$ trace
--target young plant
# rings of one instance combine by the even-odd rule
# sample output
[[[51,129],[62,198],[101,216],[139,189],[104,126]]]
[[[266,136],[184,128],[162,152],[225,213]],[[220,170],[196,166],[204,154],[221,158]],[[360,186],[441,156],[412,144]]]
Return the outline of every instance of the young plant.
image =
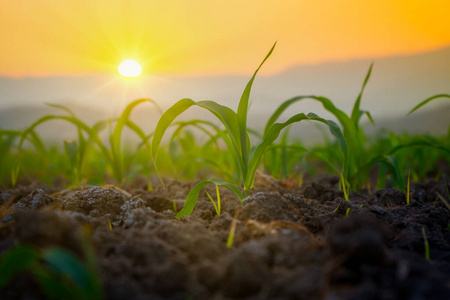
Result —
[[[6,251],[0,259],[0,290],[6,286],[14,277],[24,272],[30,272],[37,282],[48,299],[87,300],[93,300],[102,299],[102,285],[99,276],[99,270],[92,245],[86,239],[83,235],[81,243],[84,251],[85,261],[80,260],[72,253],[62,248],[56,247],[52,247],[42,250],[30,245],[19,245]]]
[[[424,100],[418,104],[412,109],[409,111],[407,115],[409,115],[411,114],[429,102],[435,99],[440,98],[450,98],[450,95],[448,94],[438,94],[433,96],[432,96]]]
[[[232,248],[234,241],[235,234],[237,222],[237,220],[239,213],[239,209],[237,209],[234,216],[231,224],[229,233],[228,235],[226,244],[227,248]]]
[[[292,175],[298,176],[298,174],[295,174],[298,167],[298,163],[304,156],[307,151],[305,147],[300,143],[288,143],[288,135],[289,131],[286,129],[280,139],[279,143],[274,143],[268,147],[264,155],[263,160],[264,171],[265,170],[271,174],[271,176],[278,179],[292,177]]]
[[[214,184],[223,186],[231,191],[242,201],[244,197],[248,196],[253,185],[256,171],[259,166],[262,157],[267,148],[276,140],[282,130],[291,124],[305,120],[311,120],[321,122],[328,125],[332,134],[337,137],[341,145],[345,156],[347,152],[345,140],[339,128],[334,122],[325,120],[312,113],[306,115],[302,113],[295,115],[283,123],[273,123],[267,127],[261,143],[251,152],[250,141],[248,134],[247,121],[249,98],[252,85],[257,73],[264,63],[272,53],[276,43],[275,43],[247,84],[242,95],[236,112],[229,108],[212,101],[200,101],[196,102],[187,98],[178,101],[163,114],[158,122],[153,136],[152,147],[153,162],[156,169],[156,161],[159,147],[162,139],[166,131],[175,119],[186,110],[192,106],[197,106],[207,110],[220,120],[225,127],[228,136],[231,141],[231,149],[237,162],[244,193],[242,193],[236,185],[217,179],[204,180],[194,186],[187,196],[183,210],[177,214],[177,218],[188,215],[192,212],[197,202],[200,190],[207,184]]]
[[[92,143],[97,144],[103,153],[107,153],[108,149],[104,146],[99,137],[98,134],[105,126],[105,122],[98,122],[91,128],[75,116],[73,112],[68,108],[61,105],[49,104],[47,105],[61,109],[69,113],[69,116],[61,115],[47,115],[37,120],[33,124],[23,131],[19,145],[19,152],[23,151],[23,145],[25,141],[30,139],[29,136],[34,137],[33,145],[38,150],[42,157],[48,157],[47,152],[42,142],[36,138],[37,134],[35,132],[36,127],[46,122],[53,120],[62,120],[71,123],[77,127],[78,135],[78,144],[75,142],[65,142],[66,155],[68,156],[71,167],[70,171],[74,174],[72,180],[74,183],[79,182],[84,174],[85,159],[87,155],[87,152]],[[90,137],[87,140],[83,134],[84,132]]]
[[[0,129],[0,157],[2,158],[2,162],[0,165],[0,186],[6,177],[7,179],[10,174],[11,178],[11,183],[14,188],[16,182],[19,171],[19,166],[15,163],[13,159],[11,159],[13,147],[15,146],[15,141],[20,137],[21,133],[20,131],[12,130],[4,130]]]
[[[418,104],[412,109],[411,109],[407,115],[408,116],[423,106],[429,102],[434,100],[438,98],[450,98],[450,95],[448,94],[438,94],[433,96],[432,96],[424,100]],[[450,123],[447,132],[447,140],[450,141]]]
[[[159,105],[153,100],[144,98],[142,99],[136,100],[127,105],[119,118],[118,118],[113,132],[110,136],[110,140],[111,150],[110,155],[113,169],[113,173],[115,177],[117,183],[122,183],[123,179],[130,179],[130,174],[134,173],[132,169],[130,169],[130,165],[132,161],[135,157],[134,155],[129,162],[129,165],[124,166],[124,155],[121,143],[122,139],[122,132],[124,127],[126,126],[136,133],[142,140],[146,140],[146,136],[142,129],[136,124],[129,119],[130,115],[133,109],[138,105],[145,102],[149,102],[156,106],[159,112],[161,112]],[[128,174],[124,173],[128,170]],[[150,148],[148,144],[146,145]]]
[[[408,172],[407,182],[406,195],[406,199],[407,205],[410,205],[410,169]]]
[[[232,168],[234,163],[229,154],[228,156],[220,146],[218,141],[221,137],[229,146],[231,142],[223,131],[216,125],[211,122],[196,119],[192,120],[176,122],[172,124],[175,129],[170,139],[169,146],[169,152],[171,157],[172,165],[176,166],[176,173],[179,174],[181,169],[190,180],[201,172],[205,171],[204,165],[211,168],[218,174],[225,176],[228,181],[234,181]],[[189,130],[183,130],[188,127],[192,127],[205,134],[208,139],[203,145],[197,142],[193,132]],[[196,160],[197,164],[191,162]]]
[[[212,203],[218,216],[220,216],[221,208],[221,203],[220,198],[219,187],[220,186],[216,185],[216,191],[217,205],[216,203],[209,193],[208,193],[206,189],[204,190],[208,197]]]
[[[314,100],[320,102],[325,109],[334,115],[341,125],[343,129],[343,134],[348,145],[348,153],[345,153],[345,160],[341,180],[344,180],[345,184],[349,184],[350,190],[355,190],[363,186],[367,180],[368,173],[366,165],[370,156],[365,149],[366,136],[359,124],[362,116],[366,115],[371,122],[374,123],[372,118],[369,112],[360,109],[361,98],[367,83],[370,77],[373,65],[371,65],[367,73],[359,94],[354,104],[351,115],[348,115],[344,112],[336,107],[330,99],[324,97],[311,95],[293,97],[280,105],[270,118],[266,125],[265,132],[273,125],[283,112],[296,102],[308,99]],[[390,168],[394,168],[390,160],[380,157],[375,159],[372,163],[378,162],[390,165]],[[327,159],[326,164],[331,163],[331,159]],[[330,150],[328,154],[333,155]],[[321,157],[326,158],[323,154]]]
[[[426,261],[430,261],[430,249],[429,244],[426,233],[425,228],[426,227],[422,227],[422,233],[424,241],[425,257]]]
[[[70,109],[62,105],[48,104],[48,105],[65,111],[69,114],[68,116],[52,115],[46,115],[35,122],[23,132],[19,145],[20,150],[25,140],[29,135],[36,136],[34,130],[38,125],[51,120],[62,120],[71,123],[77,127],[78,137],[78,145],[75,141],[65,142],[65,149],[74,173],[76,175],[75,182],[79,182],[84,175],[84,167],[86,163],[87,152],[92,145],[96,145],[99,149],[108,163],[111,167],[113,175],[117,183],[122,183],[123,179],[135,173],[130,166],[134,156],[130,160],[129,164],[124,167],[124,154],[121,143],[123,127],[127,126],[143,140],[148,139],[142,129],[129,119],[132,110],[138,105],[145,102],[149,102],[155,105],[159,110],[159,107],[156,102],[150,99],[140,99],[132,102],[125,108],[121,115],[116,121],[113,132],[109,135],[110,149],[102,141],[99,136],[99,132],[106,127],[108,121],[100,121],[90,127],[78,118],[75,115]],[[45,154],[45,148],[40,140],[34,143],[36,148]],[[149,143],[145,144],[150,148]],[[110,119],[109,123],[113,122]],[[83,135],[86,134],[87,138]]]

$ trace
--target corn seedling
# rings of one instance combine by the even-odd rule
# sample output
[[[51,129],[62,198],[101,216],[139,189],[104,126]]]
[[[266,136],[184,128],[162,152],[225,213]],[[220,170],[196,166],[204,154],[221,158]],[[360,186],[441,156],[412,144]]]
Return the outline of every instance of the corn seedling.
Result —
[[[66,153],[71,161],[72,167],[76,169],[76,171],[72,170],[78,176],[84,173],[82,168],[85,164],[84,159],[86,156],[91,141],[95,143],[99,146],[103,153],[108,153],[108,149],[103,145],[97,133],[104,128],[105,122],[97,122],[92,128],[87,125],[76,117],[73,114],[69,109],[62,106],[55,106],[71,113],[67,116],[47,115],[39,119],[26,129],[22,133],[18,148],[22,152],[23,143],[30,136],[34,137],[33,142],[34,147],[40,151],[42,157],[48,157],[47,152],[40,139],[36,139],[37,135],[34,130],[38,126],[51,120],[62,120],[71,123],[76,126],[79,133],[79,140],[78,144],[71,142],[67,142],[65,145]],[[83,132],[87,133],[89,136],[89,141],[84,137]],[[79,181],[80,177],[73,178],[73,182]]]
[[[74,113],[68,108],[62,105],[48,104],[51,106],[63,110],[69,114],[68,116],[47,115],[39,119],[23,132],[19,145],[19,149],[22,149],[22,144],[29,135],[33,136],[34,145],[45,156],[46,151],[42,143],[36,136],[34,130],[38,125],[51,120],[62,120],[71,123],[77,127],[78,135],[78,144],[73,141],[65,143],[66,154],[75,170],[74,172],[77,176],[76,181],[80,181],[80,175],[84,174],[83,169],[89,146],[93,144],[97,146],[112,169],[113,175],[117,183],[122,183],[122,180],[126,177],[130,178],[136,171],[124,165],[124,155],[121,144],[123,127],[127,126],[143,140],[147,138],[141,128],[129,119],[132,110],[138,105],[145,102],[150,102],[159,107],[152,99],[140,99],[134,101],[127,106],[117,120],[113,130],[109,137],[110,149],[103,143],[99,136],[99,132],[106,127],[108,121],[99,121],[92,127],[90,127],[76,117]],[[83,135],[87,133],[88,139]],[[113,122],[110,119],[109,123]],[[148,148],[151,147],[147,144]]]
[[[341,171],[340,176],[340,187],[344,195],[344,199],[348,202],[349,202],[349,186],[347,182],[344,177],[343,173]]]
[[[353,190],[362,185],[365,178],[361,176],[356,176],[360,166],[365,164],[365,158],[367,154],[364,151],[364,146],[366,138],[359,124],[361,117],[365,114],[373,124],[373,120],[369,112],[360,110],[360,104],[362,95],[370,76],[372,69],[371,65],[366,76],[359,94],[355,102],[351,116],[349,116],[335,106],[330,99],[324,97],[311,95],[303,96],[297,96],[290,99],[281,104],[277,110],[273,113],[266,125],[265,132],[269,130],[270,126],[276,122],[283,112],[296,102],[308,99],[314,100],[320,102],[324,108],[335,116],[343,128],[343,142],[338,138],[341,149],[345,149],[343,163],[341,163],[343,170],[344,181],[349,180],[351,189]],[[343,147],[342,143],[346,143],[345,147]]]
[[[175,214],[175,216],[178,212],[177,206],[175,201],[172,201],[173,206],[173,210]]]
[[[4,130],[0,129],[0,157],[2,158],[2,162],[0,165],[0,185],[6,177],[11,174],[11,183],[14,188],[17,178],[19,169],[18,168],[10,157],[14,144],[15,140],[20,137],[21,133],[20,131],[10,130]]]
[[[11,185],[14,189],[16,185],[16,184],[19,174],[20,170],[20,166],[18,165],[14,167],[13,167],[11,171]]]
[[[102,299],[102,286],[99,277],[98,267],[92,248],[87,241],[82,241],[83,248],[85,253],[85,263],[70,252],[64,249],[56,247],[41,250],[33,246],[25,245],[20,245],[8,250],[0,259],[0,290],[4,288],[14,277],[24,272],[30,272],[45,294],[49,299],[88,300],[93,300]]]
[[[218,185],[216,185],[216,191],[217,205],[216,203],[209,193],[208,193],[206,189],[205,188],[205,192],[212,203],[216,212],[219,217],[220,215],[221,210],[221,206],[220,195]]]
[[[410,205],[410,169],[408,172],[407,184],[406,195],[406,199],[407,205]]]
[[[176,128],[170,139],[169,146],[169,150],[171,158],[178,167],[186,172],[192,174],[190,178],[196,176],[202,171],[198,166],[209,166],[218,174],[222,175],[227,178],[227,181],[235,182],[239,180],[233,173],[232,167],[237,166],[237,162],[232,157],[222,150],[219,144],[219,139],[222,139],[228,147],[232,147],[231,142],[225,132],[216,125],[211,122],[195,119],[193,120],[176,122],[171,125]],[[202,145],[197,145],[194,135],[188,131],[184,131],[184,136],[182,136],[183,130],[187,127],[193,127],[205,135],[209,139]],[[183,151],[181,154],[176,152],[175,141],[178,140],[180,147]],[[198,164],[192,164],[192,160],[198,162]]]
[[[430,249],[428,240],[426,234],[425,227],[422,227],[422,233],[424,241],[425,257],[426,261],[429,261],[430,259]]]
[[[424,100],[418,104],[412,109],[411,109],[407,115],[409,115],[416,111],[423,106],[431,101],[432,101],[439,98],[450,98],[450,95],[448,94],[439,94],[432,96]],[[450,141],[450,123],[447,132],[447,141]]]
[[[205,185],[210,183],[223,186],[233,192],[242,203],[243,198],[249,195],[254,182],[254,177],[263,155],[269,145],[278,138],[281,130],[290,125],[305,120],[311,120],[321,122],[328,125],[332,134],[337,138],[347,161],[347,154],[346,143],[341,131],[334,122],[325,120],[312,113],[306,115],[302,113],[295,115],[283,123],[275,123],[273,122],[266,127],[262,142],[251,151],[250,140],[248,135],[247,120],[249,98],[252,85],[257,73],[264,63],[272,53],[276,43],[275,43],[247,84],[242,95],[236,112],[229,108],[209,100],[196,102],[187,98],[178,101],[163,114],[158,122],[153,136],[152,145],[152,150],[153,162],[156,168],[156,161],[159,147],[162,139],[166,131],[175,119],[186,110],[192,106],[197,106],[207,110],[217,117],[226,128],[227,134],[231,141],[232,147],[229,151],[232,151],[237,162],[244,193],[242,193],[236,185],[217,179],[204,180],[194,186],[187,196],[183,210],[177,214],[177,218],[191,214],[197,202],[199,192]]]
[[[129,165],[124,168],[124,157],[121,145],[123,127],[127,126],[134,132],[143,140],[146,139],[146,136],[142,129],[136,124],[129,119],[130,115],[133,109],[138,105],[145,102],[149,102],[156,106],[159,111],[162,112],[158,105],[154,100],[148,99],[140,99],[134,101],[128,105],[124,110],[119,118],[118,118],[113,132],[110,136],[110,140],[111,150],[110,155],[113,168],[113,172],[115,176],[116,182],[121,183],[124,177],[131,178],[133,174],[130,170]],[[125,169],[128,169],[129,173],[125,175],[124,174]],[[149,148],[151,147],[147,144]]]
[[[346,210],[345,217],[347,218],[349,215],[349,211],[350,213],[351,208],[347,208]]]
[[[237,222],[237,218],[239,214],[239,209],[237,209],[233,218],[230,228],[230,230],[228,235],[226,244],[227,248],[231,248],[233,245],[236,228]]]

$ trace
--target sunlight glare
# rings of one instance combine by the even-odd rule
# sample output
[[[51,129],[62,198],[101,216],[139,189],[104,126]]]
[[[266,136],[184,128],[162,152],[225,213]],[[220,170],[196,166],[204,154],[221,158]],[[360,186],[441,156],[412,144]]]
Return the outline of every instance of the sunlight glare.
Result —
[[[137,77],[141,74],[142,70],[141,66],[136,61],[132,60],[124,60],[119,66],[118,70],[119,74],[125,77]]]

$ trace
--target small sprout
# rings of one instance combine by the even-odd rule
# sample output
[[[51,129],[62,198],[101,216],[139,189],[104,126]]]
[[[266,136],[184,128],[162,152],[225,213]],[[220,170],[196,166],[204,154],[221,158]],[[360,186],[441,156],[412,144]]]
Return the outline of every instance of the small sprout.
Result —
[[[113,227],[112,229],[112,225],[109,217],[108,220],[109,230],[112,231]]]
[[[299,178],[298,176],[298,186],[300,189],[303,185],[303,174],[300,174]]]
[[[235,215],[231,224],[230,231],[227,239],[227,243],[226,244],[227,248],[231,248],[233,246],[235,231],[236,230],[237,218],[239,214],[239,209],[237,209],[235,213]]]
[[[425,255],[425,257],[426,261],[430,261],[430,249],[428,240],[426,235],[425,228],[426,227],[422,227],[422,233],[424,241]]]
[[[18,176],[20,172],[20,166],[18,165],[12,169],[11,172],[11,184],[14,189],[15,187],[17,182]]]
[[[351,208],[347,208],[345,216],[346,218],[350,215],[349,214]]]
[[[409,168],[407,182],[406,199],[407,205],[410,205],[410,170]]]
[[[341,172],[340,175],[340,185],[342,188],[343,194],[344,192],[344,197],[347,202],[349,202],[349,198],[348,189],[349,187],[347,181],[345,180],[343,172]]]
[[[206,189],[204,189],[204,190],[212,203],[218,216],[220,216],[221,209],[221,205],[219,189],[217,184],[214,186],[216,186],[217,204],[216,203],[209,193],[208,193]]]
[[[177,206],[175,201],[172,201],[173,205],[173,210],[176,215],[178,213]]]

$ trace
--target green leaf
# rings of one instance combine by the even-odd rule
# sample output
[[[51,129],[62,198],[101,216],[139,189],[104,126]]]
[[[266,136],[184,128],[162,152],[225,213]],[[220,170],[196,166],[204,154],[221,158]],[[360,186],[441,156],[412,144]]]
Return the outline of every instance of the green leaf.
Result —
[[[221,208],[220,195],[218,185],[216,185],[217,205],[216,203],[212,197],[205,188],[205,190],[204,190],[208,197],[212,203],[215,209],[217,215],[220,216]]]
[[[50,103],[44,103],[48,106],[55,108],[60,109],[67,112],[70,116],[75,117],[76,117],[76,116],[72,110],[66,106],[58,104]]]
[[[399,168],[397,162],[394,157],[390,156],[380,155],[373,158],[365,165],[360,168],[355,176],[360,178],[360,181],[364,181],[367,175],[369,170],[371,170],[376,163],[382,164],[389,172],[393,178],[395,187],[405,191],[405,183],[402,176]],[[378,174],[381,176],[386,176],[383,174]]]
[[[450,98],[450,95],[448,94],[439,94],[432,96],[424,100],[414,107],[407,115],[409,115],[411,114],[429,102],[435,99],[444,97],[445,98]]]
[[[237,158],[241,173],[246,173],[247,167],[243,164],[239,137],[239,131],[236,113],[229,108],[221,105],[213,101],[203,101],[195,102],[192,100],[187,98],[178,101],[163,114],[158,122],[153,136],[152,145],[152,155],[155,168],[157,171],[156,162],[157,154],[162,138],[168,128],[177,117],[191,106],[196,105],[208,110],[218,118],[226,128],[228,135],[232,141],[233,149]]]
[[[450,155],[450,149],[448,148],[443,144],[435,140],[433,144],[427,141],[423,140],[416,140],[406,144],[402,144],[395,147],[390,150],[389,154],[391,155],[402,149],[414,147],[429,147],[440,150],[446,152]]]
[[[354,104],[353,111],[352,109],[351,119],[353,122],[355,127],[358,128],[359,126],[359,121],[363,113],[364,112],[360,110],[360,104],[362,96],[363,93],[366,85],[370,77],[372,71],[373,65],[373,63],[372,63],[367,73],[360,92]]]
[[[263,60],[255,72],[250,80],[247,84],[244,90],[239,103],[237,112],[237,116],[239,127],[239,132],[241,151],[244,165],[248,165],[248,156],[247,141],[248,137],[247,130],[247,122],[248,104],[252,85],[256,75],[262,66],[272,53],[277,43],[275,42],[269,52]],[[244,173],[244,177],[246,176]]]
[[[218,179],[211,179],[202,181],[194,186],[189,193],[186,198],[185,203],[183,209],[175,216],[179,219],[184,216],[190,215],[195,207],[199,196],[200,191],[208,184],[214,184],[219,186],[223,186],[232,192],[237,196],[241,203],[244,198],[244,196],[240,190],[234,185],[223,181]]]
[[[237,115],[234,111],[227,107],[219,104],[213,101],[200,101],[196,103],[199,106],[208,110],[216,116],[226,128],[228,134],[232,141],[237,153],[239,153],[242,158],[244,154],[241,149],[242,149],[239,130],[238,119]]]
[[[293,123],[299,122],[303,120],[312,120],[320,122],[325,124],[329,126],[330,131],[337,139],[340,145],[341,150],[344,156],[344,165],[347,163],[348,159],[347,143],[340,129],[337,124],[330,120],[323,119],[312,113],[310,113],[307,115],[302,113],[295,115],[285,122],[283,123],[276,123],[271,126],[267,131],[264,136],[262,143],[258,145],[251,159],[249,166],[249,170],[248,175],[245,180],[244,188],[250,188],[252,183],[254,179],[255,173],[259,165],[262,156],[266,149],[279,135],[282,129]]]
[[[162,114],[156,126],[152,140],[152,156],[155,167],[156,167],[156,160],[158,152],[159,147],[165,132],[176,118],[182,113],[190,107],[196,103],[193,100],[186,98],[175,103],[175,104]]]
[[[43,259],[56,271],[62,275],[66,276],[75,284],[76,290],[82,297],[82,299],[101,299],[101,285],[96,273],[92,268],[92,266],[87,267],[86,265],[73,254],[62,248],[53,247],[44,251],[42,255]]]
[[[39,253],[34,247],[25,245],[20,245],[10,249],[1,256],[0,265],[0,290],[17,275],[25,271],[28,271],[38,264],[40,257]]]
[[[90,276],[83,264],[83,263],[72,254],[66,250],[59,248],[51,248],[43,252],[43,259],[51,266],[57,271],[66,275],[70,277],[74,282],[78,286],[85,290],[89,289],[90,283]]]
[[[136,106],[144,102],[148,102],[153,104],[160,110],[158,104],[153,100],[146,98],[136,100],[127,105],[119,118],[118,118],[112,134],[110,137],[112,156],[113,168],[117,182],[121,183],[123,172],[123,156],[121,152],[121,137],[123,128],[128,124],[132,124],[130,128],[136,130],[138,135],[141,136],[141,131],[137,130],[137,125],[133,123],[130,123],[129,118],[132,111]]]
[[[71,141],[65,140],[64,143],[66,153],[68,156],[73,166],[77,165],[76,164],[77,155],[77,151],[78,147],[76,141],[72,140]]]

